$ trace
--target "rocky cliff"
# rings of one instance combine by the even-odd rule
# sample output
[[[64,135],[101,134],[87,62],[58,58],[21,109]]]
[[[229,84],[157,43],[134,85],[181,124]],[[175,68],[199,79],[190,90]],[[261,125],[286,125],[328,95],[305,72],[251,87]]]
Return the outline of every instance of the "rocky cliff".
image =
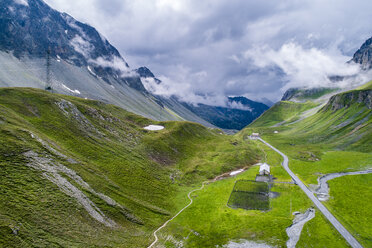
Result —
[[[357,51],[354,55],[352,59],[352,61],[356,63],[361,65],[364,70],[368,70],[372,68],[372,37],[365,41],[365,42]]]
[[[369,109],[372,109],[372,90],[368,89],[366,90],[355,90],[339,94],[332,96],[326,105],[327,106],[324,106],[323,110],[329,110],[336,111],[343,108],[347,108],[356,103],[364,105]]]

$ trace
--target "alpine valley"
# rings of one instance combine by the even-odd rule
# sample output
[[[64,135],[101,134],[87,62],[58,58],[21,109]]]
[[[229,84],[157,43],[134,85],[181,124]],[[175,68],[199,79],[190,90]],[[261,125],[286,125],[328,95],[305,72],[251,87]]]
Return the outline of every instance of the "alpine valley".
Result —
[[[115,47],[93,27],[78,21],[66,13],[60,13],[41,0],[0,0],[0,247],[238,247],[372,247],[372,78],[363,81],[355,74],[346,79],[353,83],[343,88],[336,82],[345,80],[345,76],[331,75],[326,79],[335,83],[321,87],[298,87],[287,89],[281,100],[271,106],[240,96],[226,96],[225,104],[220,106],[189,102],[175,95],[167,96],[155,94],[148,85],[149,80],[158,85],[163,83],[148,67],[131,68]],[[367,76],[372,64],[372,38],[365,42],[348,63],[359,66],[361,74]]]

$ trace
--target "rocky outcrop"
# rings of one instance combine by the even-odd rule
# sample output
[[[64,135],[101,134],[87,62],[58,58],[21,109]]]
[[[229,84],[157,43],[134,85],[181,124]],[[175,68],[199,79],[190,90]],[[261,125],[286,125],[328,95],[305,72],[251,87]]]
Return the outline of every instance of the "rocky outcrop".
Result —
[[[155,77],[155,76],[151,71],[151,70],[146,67],[141,67],[135,70],[140,77],[143,78],[150,78],[154,79],[157,84],[160,84],[161,82],[162,81]]]
[[[354,90],[347,92],[343,93],[332,96],[328,102],[323,108],[324,111],[329,110],[336,111],[343,108],[347,108],[356,103],[365,105],[368,109],[372,109],[372,90]]]
[[[316,87],[318,88],[299,89],[301,88],[291,88],[286,91],[283,96],[281,100],[283,101],[298,100],[316,99],[322,96],[335,91],[338,89],[336,88]]]
[[[298,88],[291,88],[287,90],[284,94],[281,100],[282,101],[287,101],[293,98],[295,95],[299,90]]]
[[[354,55],[351,61],[361,65],[362,69],[366,70],[371,69],[372,69],[372,37],[365,41],[365,42],[357,51]]]

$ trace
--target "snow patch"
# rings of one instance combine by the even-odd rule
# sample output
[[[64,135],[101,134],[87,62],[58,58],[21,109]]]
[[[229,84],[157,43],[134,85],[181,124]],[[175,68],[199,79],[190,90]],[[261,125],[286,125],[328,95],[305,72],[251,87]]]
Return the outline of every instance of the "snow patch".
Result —
[[[164,129],[164,126],[156,125],[151,125],[144,127],[144,129],[152,131],[156,131]]]
[[[87,66],[88,71],[94,76],[97,77],[97,76],[93,71],[90,66]]]
[[[66,86],[67,85],[62,84],[62,87],[67,90],[73,93],[77,94],[81,94],[79,90],[73,90]]]
[[[14,0],[15,3],[20,5],[29,6],[28,1],[26,0]]]
[[[239,170],[231,172],[229,175],[232,176],[236,175],[244,171],[243,169],[239,169]]]

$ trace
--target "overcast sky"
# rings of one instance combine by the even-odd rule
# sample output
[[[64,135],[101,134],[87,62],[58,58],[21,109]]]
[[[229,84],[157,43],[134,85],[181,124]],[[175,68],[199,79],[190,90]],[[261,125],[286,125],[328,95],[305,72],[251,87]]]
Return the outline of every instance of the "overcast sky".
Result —
[[[279,100],[284,90],[289,87],[326,85],[326,75],[354,74],[358,69],[354,66],[345,64],[365,40],[372,36],[372,1],[362,0],[205,0],[44,0],[57,10],[68,13],[78,20],[92,25],[116,47],[132,68],[147,66],[164,83],[160,86],[152,85],[155,92],[161,94],[177,94],[186,100],[220,104],[224,95],[243,95],[255,100],[267,98],[273,101]]]

